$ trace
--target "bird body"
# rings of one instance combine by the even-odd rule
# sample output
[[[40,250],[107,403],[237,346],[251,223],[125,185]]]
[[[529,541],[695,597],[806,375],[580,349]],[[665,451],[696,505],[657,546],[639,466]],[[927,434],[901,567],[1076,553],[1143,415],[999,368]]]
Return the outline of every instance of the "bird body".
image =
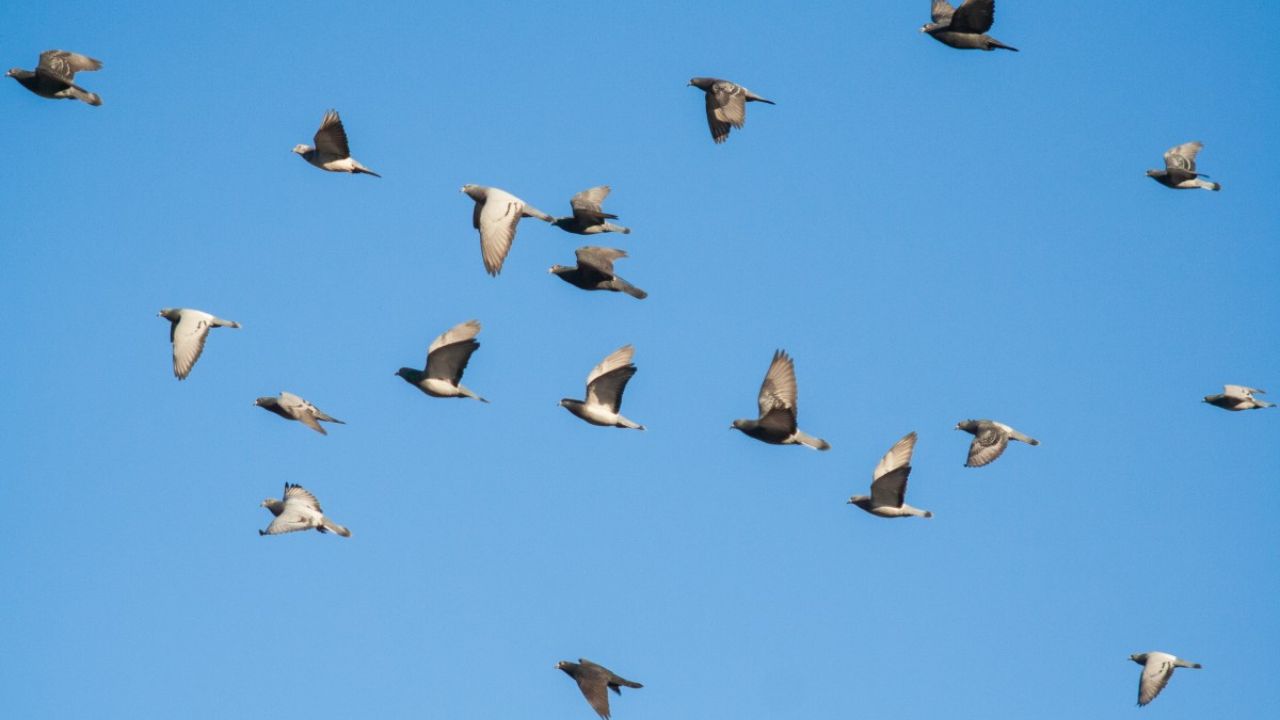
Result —
[[[965,467],[979,467],[991,463],[1003,453],[1011,439],[1020,441],[1034,446],[1040,444],[1038,440],[1028,436],[1003,423],[985,419],[979,420],[966,420],[956,424],[956,429],[963,430],[975,436],[970,446]]]
[[[1255,398],[1255,394],[1265,394],[1266,390],[1237,385],[1224,385],[1223,393],[1204,397],[1203,402],[1231,411],[1239,411],[1274,407],[1276,404]]]
[[[205,312],[188,308],[163,308],[156,315],[165,318],[171,322],[170,340],[172,347],[174,376],[183,381],[189,374],[202,353],[206,339],[211,328],[218,327],[241,328],[238,322],[222,319]]]
[[[912,516],[932,518],[933,512],[913,507],[905,503],[905,494],[911,469],[910,463],[917,437],[916,432],[911,432],[898,441],[881,459],[873,472],[871,495],[854,495],[847,502],[869,513],[886,518],[908,517]]]
[[[798,392],[793,360],[783,350],[776,350],[759,392],[758,401],[759,418],[755,420],[747,419],[734,420],[731,427],[753,438],[771,444],[786,445],[799,444],[818,450],[828,450],[831,446],[826,441],[803,432],[797,428],[797,400]]]
[[[696,77],[689,81],[688,85],[704,90],[707,122],[714,142],[718,144],[725,142],[729,136],[731,128],[742,128],[745,122],[745,103],[750,102],[761,102],[772,105],[776,104],[731,81],[716,78]]]
[[[1165,170],[1147,170],[1146,175],[1164,186],[1175,189],[1200,189],[1219,192],[1222,186],[1218,183],[1200,179],[1208,176],[1196,171],[1196,158],[1204,144],[1198,141],[1192,141],[1169,149],[1164,154]]]
[[[550,223],[555,220],[551,216],[527,204],[519,198],[503,190],[496,188],[470,184],[461,186],[460,190],[476,202],[473,213],[473,227],[479,231],[483,262],[486,270],[492,276],[498,275],[514,240],[518,222],[523,217],[534,217]]]
[[[633,363],[634,349],[631,345],[626,345],[611,353],[592,369],[586,380],[586,401],[564,398],[558,404],[574,415],[593,425],[643,430],[645,427],[621,415],[620,407],[627,383],[638,370]]]
[[[610,714],[608,690],[620,696],[622,686],[633,688],[643,688],[642,684],[628,680],[617,675],[608,669],[581,657],[578,663],[562,661],[555,666],[574,679],[583,695],[591,706],[603,720],[609,720]]]
[[[486,403],[490,402],[462,385],[460,381],[472,355],[481,345],[474,339],[482,328],[478,320],[470,320],[454,326],[437,337],[429,346],[425,370],[403,367],[397,371],[397,375],[429,396],[445,398],[467,397]]]
[[[381,178],[379,174],[365,167],[351,156],[348,140],[344,127],[337,111],[331,109],[323,116],[321,125],[314,137],[314,147],[303,144],[296,145],[292,152],[300,155],[311,165],[330,172],[343,172],[353,174],[367,174]]]
[[[618,219],[616,215],[603,212],[601,204],[611,191],[610,185],[602,185],[579,192],[571,200],[572,216],[552,218],[552,224],[567,232],[585,235],[613,232],[628,234],[632,231],[629,228],[612,224],[607,220]]]
[[[42,97],[52,99],[72,99],[79,100],[93,106],[100,106],[102,102],[100,96],[84,89],[74,83],[74,77],[77,72],[86,72],[99,70],[102,66],[102,61],[76,53],[60,50],[49,50],[41,53],[36,70],[30,71],[19,68],[10,69],[6,75],[13,78],[20,84],[32,92]]]
[[[275,535],[305,530],[314,529],[322,533],[333,532],[344,537],[350,537],[351,533],[347,528],[327,518],[314,495],[299,485],[286,482],[284,488],[284,499],[266,498],[260,506],[267,508],[275,517],[266,530],[259,530],[259,535]]]
[[[954,7],[946,0],[932,0],[931,7],[932,22],[922,26],[920,31],[953,48],[991,51],[997,48],[1017,52],[1017,48],[1004,44],[986,34],[994,22],[994,0],[964,0],[959,7]]]
[[[308,401],[296,395],[283,390],[278,397],[260,397],[255,400],[255,405],[286,419],[301,422],[315,431],[323,435],[327,435],[327,431],[318,423],[322,421],[339,424],[346,424],[320,410]]]
[[[613,261],[627,256],[626,252],[618,249],[587,246],[579,248],[576,252],[577,265],[573,267],[554,265],[548,271],[568,283],[584,290],[602,290],[626,293],[638,299],[647,298],[647,293],[614,274]]]
[[[1201,664],[1190,662],[1167,653],[1159,652],[1148,652],[1131,655],[1129,659],[1143,666],[1143,671],[1140,678],[1138,701],[1138,706],[1144,706],[1154,700],[1166,686],[1171,678],[1175,668],[1180,667],[1195,669],[1202,669]]]

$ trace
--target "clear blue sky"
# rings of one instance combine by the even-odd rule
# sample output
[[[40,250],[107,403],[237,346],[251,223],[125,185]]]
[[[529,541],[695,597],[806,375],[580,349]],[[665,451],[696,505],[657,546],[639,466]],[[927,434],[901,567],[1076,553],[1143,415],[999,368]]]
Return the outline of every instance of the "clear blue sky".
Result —
[[[6,78],[0,86],[6,181],[0,199],[0,446],[0,715],[7,717],[595,718],[556,660],[587,657],[647,686],[612,700],[617,718],[1127,718],[1136,713],[1137,651],[1164,650],[1196,660],[1146,712],[1163,718],[1264,717],[1280,703],[1272,666],[1280,638],[1277,521],[1280,410],[1230,414],[1198,402],[1227,382],[1280,390],[1276,133],[1279,11],[1270,3],[1000,2],[994,35],[1022,53],[956,52],[918,33],[928,2],[623,4],[361,3],[4,3],[0,8],[0,65],[32,68],[40,51],[62,47],[103,59],[104,70],[80,76],[104,106],[42,100]],[[526,220],[499,279],[484,275],[464,182],[500,186],[557,215],[579,189],[611,183],[609,205],[635,233],[598,239],[631,252],[618,271],[651,297],[582,292],[546,274],[584,239]],[[832,442],[830,453],[762,445],[727,428],[754,411],[758,384],[776,347],[797,358],[801,427]],[[393,376],[445,328],[474,317],[485,324],[466,382],[493,404],[430,399]],[[638,368],[623,408],[647,433],[590,427],[555,405],[580,393],[588,369],[622,343],[635,343]],[[886,522],[845,505],[893,441],[919,431],[909,500],[937,517]],[[258,537],[285,480],[305,484],[355,536]],[[779,104],[749,106],[747,126],[719,147],[710,141],[693,75],[729,77]],[[188,381],[172,378],[163,306],[197,307],[244,324],[216,331]],[[332,106],[342,113],[355,156],[385,178],[323,174],[291,154]],[[968,436],[951,428],[964,417],[995,417],[1043,440],[979,470],[962,468]],[[1197,138],[1220,193],[1169,191],[1143,176],[1170,146]],[[287,388],[348,422],[325,438],[250,405]]]

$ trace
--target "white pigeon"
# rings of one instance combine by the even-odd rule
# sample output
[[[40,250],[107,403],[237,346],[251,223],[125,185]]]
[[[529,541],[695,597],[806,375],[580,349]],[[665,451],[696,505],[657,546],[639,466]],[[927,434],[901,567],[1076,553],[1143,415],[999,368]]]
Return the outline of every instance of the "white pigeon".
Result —
[[[346,424],[320,410],[307,400],[283,390],[278,397],[260,397],[255,400],[254,405],[265,409],[286,419],[299,421],[323,435],[327,435],[327,431],[318,423],[321,421],[339,424]]]
[[[459,190],[474,200],[473,225],[479,232],[483,261],[486,271],[495,277],[500,271],[513,242],[519,220],[523,217],[533,217],[552,223],[555,218],[527,204],[519,198],[501,189],[471,184],[463,185]]]
[[[1255,398],[1255,394],[1265,394],[1266,390],[1237,385],[1224,385],[1223,393],[1204,397],[1203,402],[1231,411],[1238,411],[1274,407],[1276,404]]]
[[[644,426],[636,423],[620,414],[620,407],[627,382],[638,370],[632,362],[634,347],[628,344],[610,354],[591,370],[586,382],[586,400],[582,401],[564,398],[558,404],[585,421],[594,425],[645,430]]]
[[[913,507],[904,503],[908,479],[911,469],[910,461],[918,435],[913,431],[902,438],[883,456],[874,470],[870,496],[862,495],[853,495],[847,503],[854,505],[873,515],[888,518],[915,516],[927,518],[933,518],[933,512]]]
[[[214,327],[241,328],[238,322],[222,319],[205,312],[188,308],[164,308],[156,314],[167,319],[171,322],[170,340],[172,345],[173,365],[174,375],[180,380],[186,379],[202,353],[209,330]]]
[[[261,507],[267,508],[275,517],[266,530],[259,530],[259,535],[275,535],[311,529],[324,533],[330,531],[349,538],[352,534],[347,528],[326,518],[316,497],[299,485],[285,482],[283,501],[270,497],[261,503]]]
[[[1201,669],[1201,664],[1187,661],[1170,654],[1161,652],[1149,652],[1131,655],[1129,659],[1144,666],[1139,685],[1138,706],[1145,706],[1158,696],[1168,683],[1176,667]]]
[[[342,172],[354,174],[367,174],[381,178],[379,174],[367,168],[351,157],[348,140],[341,120],[337,111],[331,109],[323,116],[321,125],[314,136],[315,147],[299,144],[294,147],[293,151],[314,166],[330,172]]]

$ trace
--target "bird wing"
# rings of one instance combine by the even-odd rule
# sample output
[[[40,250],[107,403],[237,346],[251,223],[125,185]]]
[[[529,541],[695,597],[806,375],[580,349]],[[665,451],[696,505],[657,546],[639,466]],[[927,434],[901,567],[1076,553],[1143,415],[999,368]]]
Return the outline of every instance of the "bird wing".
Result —
[[[279,515],[275,517],[263,533],[267,535],[277,535],[310,529],[312,526],[307,515],[301,513],[295,508],[286,507]]]
[[[721,104],[716,89],[721,83],[717,82],[713,87],[705,91],[705,102],[707,121],[714,142],[723,143],[729,135],[731,124],[721,117]],[[743,110],[745,113],[745,101],[743,101]]]
[[[973,467],[979,467],[990,463],[996,459],[1003,453],[1009,442],[1009,437],[1006,433],[995,427],[986,427],[976,433],[969,449],[966,466]]]
[[[344,127],[337,111],[330,109],[324,116],[320,127],[314,137],[314,144],[317,151],[323,154],[336,156],[338,158],[346,158],[350,157],[348,141]]]
[[[917,437],[916,432],[911,432],[896,442],[880,460],[873,473],[873,482],[891,472],[900,468],[909,466]]]
[[[891,507],[900,508],[904,504],[908,478],[912,468],[908,465],[888,472],[874,481],[871,486],[871,498],[873,507]]]
[[[1174,671],[1174,667],[1172,659],[1149,657],[1143,668],[1139,684],[1138,703],[1141,707],[1151,702],[1167,685]]]
[[[932,0],[931,15],[933,23],[941,25],[949,25],[956,9],[946,0]]]
[[[458,324],[445,331],[433,340],[428,349],[428,362],[430,358],[430,354],[445,346],[466,340],[474,339],[482,329],[481,323],[477,320],[473,319]]]
[[[616,219],[616,215],[604,213],[601,204],[611,191],[610,185],[601,185],[580,192],[572,197],[570,202],[574,216],[580,220],[588,221],[592,224],[601,219]]]
[[[578,249],[575,253],[579,268],[587,267],[607,276],[613,276],[613,261],[627,256],[626,252],[620,249],[586,246]]]
[[[281,391],[279,398],[279,404],[284,407],[289,416],[301,422],[319,433],[327,435],[327,431],[318,423],[318,417],[325,415],[307,400],[286,391]]]
[[[713,85],[710,95],[714,95],[716,107],[716,119],[730,124],[739,129],[745,121],[745,114],[746,90],[734,83],[726,81],[720,81]]]
[[[956,32],[975,33],[981,34],[987,32],[992,26],[994,22],[994,0],[966,0],[955,10],[950,20],[949,29]]]
[[[634,354],[634,346],[626,345],[613,352],[593,368],[587,379],[586,392],[586,403],[606,406],[616,413],[619,409],[627,382],[638,370],[632,362]]]
[[[1224,385],[1224,394],[1230,397],[1240,399],[1253,399],[1253,394],[1265,394],[1265,390],[1236,385]]]
[[[1193,141],[1169,149],[1163,156],[1168,171],[1181,171],[1196,174],[1196,156],[1203,147],[1202,143],[1198,141]]]
[[[454,326],[437,337],[429,347],[425,370],[427,377],[449,380],[456,385],[460,380],[472,354],[478,349],[479,343],[473,339],[481,331],[481,325],[478,320],[470,320]]]
[[[198,311],[184,310],[180,316],[179,321],[171,326],[171,337],[174,373],[179,379],[185,379],[202,353],[210,327],[211,316]]]
[[[584,697],[601,718],[608,720],[610,716],[609,702],[607,688],[608,679],[611,673],[603,667],[584,659],[579,659],[580,670],[575,679]]]
[[[294,484],[286,483],[284,493],[283,502],[287,513],[291,508],[302,509],[309,509],[319,513],[324,513],[316,497],[300,485]]]
[[[793,422],[797,401],[797,385],[794,370],[794,363],[784,350],[776,350],[759,392],[758,401],[759,414],[762,420],[774,410],[781,408],[790,410]]]
[[[76,53],[60,50],[48,50],[40,54],[36,72],[50,76],[69,84],[73,82],[75,73],[81,71],[95,71],[102,67],[101,61]]]
[[[490,188],[482,205],[473,216],[473,224],[479,229],[483,261],[486,269],[492,275],[498,274],[513,242],[517,225],[525,207],[523,201],[508,193]]]
[[[611,353],[592,369],[586,380],[588,387],[598,378],[619,368],[631,364],[634,356],[634,347],[629,344],[621,347]]]

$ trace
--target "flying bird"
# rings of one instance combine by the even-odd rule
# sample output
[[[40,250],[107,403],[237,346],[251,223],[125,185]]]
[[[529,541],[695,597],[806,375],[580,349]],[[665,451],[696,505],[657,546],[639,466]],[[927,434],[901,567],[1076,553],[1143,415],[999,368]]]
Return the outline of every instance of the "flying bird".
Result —
[[[825,440],[811,436],[799,430],[797,426],[797,386],[793,361],[784,350],[776,350],[759,392],[758,401],[759,416],[758,420],[744,419],[734,420],[731,427],[739,430],[749,436],[767,443],[784,445],[799,444],[818,450],[826,451],[831,447]]]
[[[871,514],[887,518],[914,516],[932,518],[933,512],[913,507],[905,503],[905,495],[911,468],[910,461],[917,438],[917,433],[911,432],[895,443],[881,459],[874,470],[870,496],[864,495],[854,495],[848,500],[848,504],[852,504]]]
[[[326,112],[322,119],[322,123],[314,136],[315,148],[301,143],[293,147],[293,152],[302,156],[306,161],[314,166],[330,172],[342,172],[354,174],[367,174],[381,178],[379,174],[365,167],[351,156],[347,136],[342,122],[337,111],[331,109]]]
[[[994,0],[966,0],[958,7],[954,7],[946,0],[933,0],[931,6],[932,22],[922,26],[920,31],[949,46],[960,49],[977,49],[988,51],[998,48],[1017,52],[1018,49],[1004,44],[985,34],[994,24]]]
[[[99,70],[103,65],[101,61],[76,53],[60,50],[48,50],[40,54],[35,72],[13,67],[5,75],[13,78],[30,91],[42,97],[53,99],[76,99],[94,106],[100,106],[102,102],[100,96],[84,89],[75,84],[74,80],[76,72],[86,72]]]
[[[610,714],[608,689],[621,696],[620,687],[643,688],[642,684],[624,679],[606,668],[581,657],[578,663],[562,661],[555,666],[575,680],[587,701],[602,719],[609,720]]]
[[[1176,189],[1202,189],[1212,191],[1220,191],[1221,187],[1219,183],[1202,180],[1199,178],[1209,176],[1196,171],[1196,158],[1203,145],[1199,140],[1172,147],[1164,153],[1165,170],[1147,170],[1146,174],[1164,186]]]
[[[494,277],[499,273],[514,239],[519,220],[523,217],[534,217],[552,223],[554,218],[526,204],[523,200],[501,189],[471,184],[461,186],[460,191],[466,194],[476,202],[473,212],[473,227],[479,231],[483,262],[487,272]]]
[[[322,421],[339,424],[346,424],[320,410],[308,401],[296,395],[283,390],[278,397],[263,396],[256,399],[254,405],[260,407],[288,420],[293,420],[301,422],[315,431],[323,435],[327,435],[327,431],[318,423]]]
[[[688,86],[694,86],[704,91],[705,97],[707,121],[714,142],[718,144],[726,141],[732,128],[742,128],[745,122],[745,103],[754,101],[775,105],[773,101],[766,99],[731,81],[713,78],[695,77],[689,81]]]
[[[345,537],[350,537],[351,533],[347,528],[327,518],[315,496],[299,485],[286,482],[284,488],[284,499],[266,498],[260,506],[267,508],[275,517],[266,530],[259,530],[259,535],[275,535],[311,529],[324,533],[330,531]]]
[[[586,381],[586,400],[582,401],[567,398],[560,400],[559,405],[580,418],[594,425],[645,430],[644,426],[636,423],[620,414],[620,407],[627,383],[638,370],[632,362],[634,348],[630,345],[625,345],[604,358],[589,374]]]
[[[548,271],[568,283],[584,290],[605,290],[617,292],[624,292],[638,299],[647,298],[647,293],[614,274],[613,261],[627,256],[626,252],[619,249],[587,246],[579,248],[576,252],[577,265],[572,267],[555,264]]]
[[[478,320],[470,320],[452,327],[434,339],[430,345],[424,370],[402,367],[395,374],[428,395],[435,397],[469,397],[485,403],[490,402],[459,383],[471,356],[481,345],[474,339],[482,328]]]
[[[612,224],[608,220],[617,219],[617,215],[603,212],[602,203],[611,191],[610,185],[602,185],[579,192],[570,199],[573,216],[553,218],[552,224],[568,232],[585,235],[612,232],[628,234],[632,231],[628,228]]]
[[[1149,652],[1131,655],[1129,659],[1144,666],[1140,679],[1137,705],[1144,706],[1156,698],[1168,683],[1176,667],[1198,669],[1202,668],[1201,664],[1189,662],[1173,655],[1161,652]]]
[[[1231,411],[1238,411],[1274,407],[1276,404],[1255,398],[1254,394],[1266,394],[1265,390],[1237,385],[1224,385],[1224,390],[1222,394],[1205,396],[1203,402]]]
[[[156,314],[171,321],[170,338],[172,347],[174,376],[181,380],[186,378],[201,355],[210,329],[214,327],[241,328],[238,322],[222,319],[201,311],[187,308],[164,308]]]
[[[1005,424],[987,419],[979,420],[964,420],[954,427],[974,435],[968,453],[965,467],[979,467],[991,463],[1003,453],[1011,438],[1034,446],[1040,444],[1039,441],[1024,434]]]

